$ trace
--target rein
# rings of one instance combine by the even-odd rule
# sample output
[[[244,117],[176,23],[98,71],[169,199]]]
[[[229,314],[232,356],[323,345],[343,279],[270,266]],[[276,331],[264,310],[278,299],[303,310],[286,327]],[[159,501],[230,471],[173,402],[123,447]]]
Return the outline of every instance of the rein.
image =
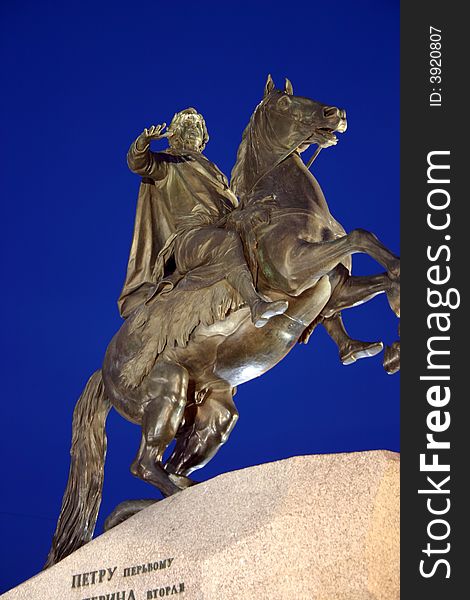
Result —
[[[307,169],[309,169],[318,156],[323,147],[320,146],[319,145],[310,159],[306,164]]]
[[[284,159],[280,161],[281,162],[275,164],[257,179],[250,189],[245,195],[248,195],[258,183],[281,163],[286,159],[284,157]],[[312,156],[306,164],[306,168],[309,169],[318,156],[323,147],[319,146],[318,146]]]

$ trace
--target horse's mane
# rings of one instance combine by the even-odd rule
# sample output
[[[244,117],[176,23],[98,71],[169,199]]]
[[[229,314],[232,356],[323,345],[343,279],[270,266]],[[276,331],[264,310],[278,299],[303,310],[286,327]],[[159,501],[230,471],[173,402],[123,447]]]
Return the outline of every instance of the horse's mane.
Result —
[[[253,139],[252,129],[254,122],[255,116],[260,105],[259,104],[251,116],[248,124],[244,130],[242,136],[242,140],[238,148],[236,161],[231,173],[230,187],[241,200],[247,190],[247,185],[245,175],[246,171],[245,166],[248,160],[255,161],[256,158],[250,150],[252,150],[252,137]],[[253,164],[252,168],[256,166]]]
[[[280,131],[276,124],[279,114],[273,105],[277,98],[281,97],[284,93],[278,90],[272,90],[256,107],[242,135],[242,140],[238,148],[236,162],[232,170],[230,186],[243,204],[244,198],[264,175],[294,152],[299,145],[311,134],[309,126],[302,128],[301,123],[297,123],[296,129],[289,131]],[[288,119],[287,113],[283,118]]]

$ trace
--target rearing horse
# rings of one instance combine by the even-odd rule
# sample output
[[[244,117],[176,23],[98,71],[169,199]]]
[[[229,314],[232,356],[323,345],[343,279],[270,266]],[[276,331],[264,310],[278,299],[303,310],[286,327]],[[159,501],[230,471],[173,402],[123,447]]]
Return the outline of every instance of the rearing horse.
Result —
[[[345,111],[294,95],[289,82],[284,91],[277,90],[269,77],[263,97],[244,132],[232,176],[233,189],[240,197],[242,205],[221,224],[242,237],[247,258],[259,290],[271,298],[289,300],[289,311],[273,318],[262,328],[255,328],[239,295],[224,280],[202,289],[187,288],[184,277],[174,288],[162,284],[155,295],[131,314],[109,344],[102,369],[91,377],[74,410],[70,474],[47,566],[56,563],[92,538],[101,499],[106,444],[105,419],[111,407],[142,428],[141,446],[131,467],[132,473],[170,495],[194,483],[187,476],[205,465],[225,443],[236,422],[238,414],[233,399],[235,388],[274,367],[318,322],[331,330],[339,312],[385,291],[394,312],[399,316],[399,259],[366,230],[355,230],[348,234],[331,215],[319,185],[298,154],[308,144],[331,145],[336,141],[334,132],[346,130]],[[386,268],[386,273],[367,277],[350,276],[351,254],[365,252]],[[177,443],[168,461],[163,465],[164,451],[175,438]]]

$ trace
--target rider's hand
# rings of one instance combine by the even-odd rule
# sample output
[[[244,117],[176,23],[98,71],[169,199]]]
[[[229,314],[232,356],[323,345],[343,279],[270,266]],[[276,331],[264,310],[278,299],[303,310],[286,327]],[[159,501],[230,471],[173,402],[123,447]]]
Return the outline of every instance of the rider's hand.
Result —
[[[159,125],[153,125],[148,128],[145,128],[141,135],[137,138],[136,142],[137,148],[142,149],[149,145],[152,140],[156,140],[170,137],[171,135],[168,131],[164,132],[164,130],[166,127],[166,123]]]

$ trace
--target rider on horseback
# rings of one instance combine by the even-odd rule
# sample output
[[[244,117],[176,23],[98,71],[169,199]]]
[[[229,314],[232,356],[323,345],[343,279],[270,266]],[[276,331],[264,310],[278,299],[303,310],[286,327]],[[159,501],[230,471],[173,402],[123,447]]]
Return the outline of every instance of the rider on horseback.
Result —
[[[153,296],[162,276],[173,285],[189,272],[192,289],[207,287],[224,279],[233,287],[250,308],[253,323],[258,327],[264,326],[271,317],[285,312],[289,304],[286,300],[267,301],[257,293],[244,254],[239,234],[216,224],[239,204],[223,173],[201,153],[209,138],[203,117],[192,107],[175,114],[167,132],[163,133],[166,124],[149,127],[141,134],[130,147],[127,158],[130,169],[143,177],[140,189],[133,240],[125,283],[118,302],[122,317],[127,317],[134,309]],[[169,148],[162,152],[150,152],[150,141],[165,138],[169,139]]]

